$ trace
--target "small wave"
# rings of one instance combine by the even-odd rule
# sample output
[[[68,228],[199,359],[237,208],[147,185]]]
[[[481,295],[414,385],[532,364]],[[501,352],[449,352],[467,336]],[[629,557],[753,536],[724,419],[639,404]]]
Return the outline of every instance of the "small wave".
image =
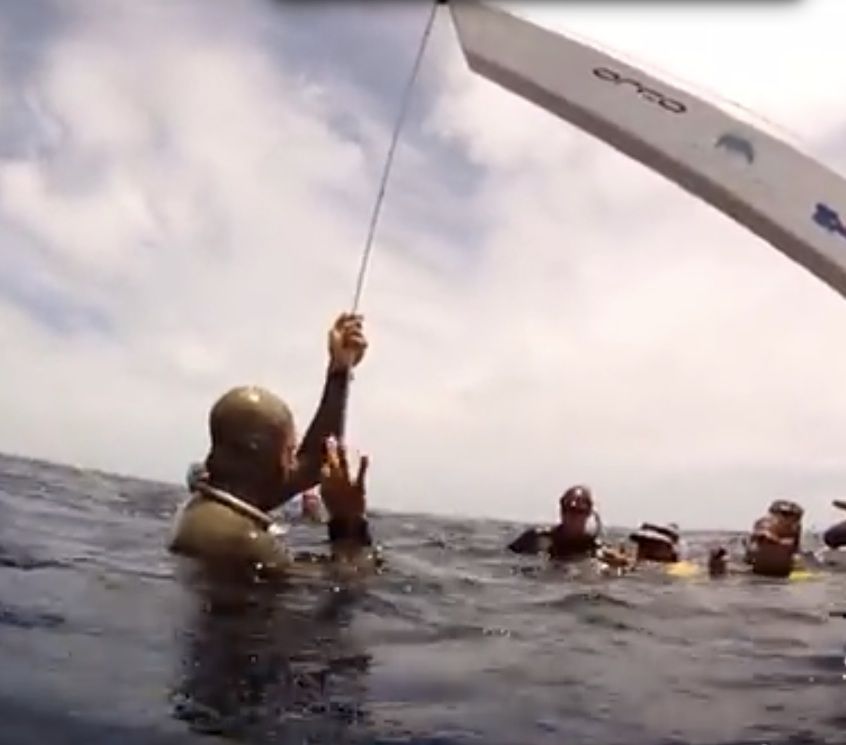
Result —
[[[503,547],[515,527],[504,523],[381,514],[374,518],[374,535],[387,546],[385,574],[351,587],[336,588],[332,582],[291,581],[282,592],[267,589],[255,604],[232,604],[231,612],[194,612],[192,592],[174,571],[162,545],[179,489],[70,470],[18,466],[4,482],[0,457],[3,518],[0,551],[0,643],[18,644],[33,632],[31,650],[4,658],[4,681],[28,680],[28,701],[61,699],[81,711],[92,710],[116,725],[78,725],[91,742],[160,742],[156,728],[121,729],[126,714],[149,722],[161,706],[162,728],[179,727],[175,742],[215,728],[255,742],[466,743],[540,745],[588,742],[609,745],[722,745],[799,743],[805,725],[818,742],[842,743],[842,648],[846,625],[826,615],[846,589],[845,575],[825,572],[817,583],[755,582],[739,576],[722,582],[688,581],[643,573],[621,578],[601,577],[588,563],[559,566],[507,553]],[[24,742],[55,742],[55,723],[19,719]],[[291,533],[292,546],[325,551],[316,532]],[[715,536],[691,536],[691,554],[699,556]],[[189,680],[184,698],[168,698]]]
[[[67,567],[66,563],[50,559],[39,558],[31,554],[25,549],[18,547],[0,546],[0,567],[16,569],[27,571],[41,569],[60,568]]]
[[[0,625],[26,629],[53,629],[66,624],[66,619],[58,614],[22,608],[17,608],[6,605],[0,605]]]

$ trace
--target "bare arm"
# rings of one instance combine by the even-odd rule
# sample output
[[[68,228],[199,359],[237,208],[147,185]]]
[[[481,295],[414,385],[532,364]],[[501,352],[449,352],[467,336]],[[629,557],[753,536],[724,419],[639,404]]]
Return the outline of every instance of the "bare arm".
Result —
[[[362,317],[343,313],[336,321],[329,333],[329,345],[330,364],[318,409],[304,436],[297,454],[298,470],[286,488],[281,501],[286,501],[295,495],[316,485],[320,479],[320,469],[324,459],[324,444],[330,436],[342,442],[344,432],[345,416],[352,369],[360,362],[367,348],[367,341],[363,334]]]
[[[348,370],[330,370],[327,374],[320,403],[297,452],[298,469],[295,475],[285,488],[282,501],[287,501],[296,495],[317,485],[320,480],[320,471],[324,456],[324,443],[328,437],[342,438],[344,433],[344,424],[350,377]]]

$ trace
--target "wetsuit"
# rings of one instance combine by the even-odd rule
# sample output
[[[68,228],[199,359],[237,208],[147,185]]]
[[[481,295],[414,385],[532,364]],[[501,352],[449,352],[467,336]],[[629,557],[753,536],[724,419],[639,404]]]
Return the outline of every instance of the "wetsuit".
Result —
[[[846,521],[842,521],[827,529],[823,536],[823,540],[827,547],[833,549],[837,549],[846,546]]]
[[[547,553],[550,558],[562,560],[588,555],[594,555],[601,545],[596,535],[587,533],[575,536],[567,534],[563,525],[558,525],[551,529],[544,529],[532,528],[527,530],[511,543],[508,547],[510,551],[521,554],[530,554]]]
[[[236,574],[257,574],[264,577],[282,577],[290,573],[313,573],[312,561],[300,562],[293,557],[260,520],[195,491],[202,477],[200,470],[192,468],[188,473],[192,496],[178,514],[169,548],[171,552],[198,560],[207,567]],[[349,374],[330,371],[327,375],[318,409],[297,451],[298,468],[289,481],[281,486],[274,504],[263,505],[265,510],[270,510],[319,483],[324,456],[324,444],[329,435],[343,436],[345,403],[349,384]],[[379,552],[372,550],[366,519],[363,515],[348,526],[329,520],[328,527],[333,558],[343,554],[349,565],[373,566]],[[247,496],[228,484],[212,483],[208,484],[244,502],[251,503]],[[266,514],[266,522],[273,522]]]

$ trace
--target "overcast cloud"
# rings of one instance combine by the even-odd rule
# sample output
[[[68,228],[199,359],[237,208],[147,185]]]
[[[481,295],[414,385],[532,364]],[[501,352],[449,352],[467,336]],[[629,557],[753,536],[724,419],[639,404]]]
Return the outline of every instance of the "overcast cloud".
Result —
[[[371,499],[374,508],[529,519],[552,519],[558,494],[572,482],[592,484],[607,523],[630,524],[646,518],[675,520],[687,528],[744,528],[774,496],[796,497],[819,526],[835,518],[827,503],[846,492],[846,303],[820,282],[720,214],[600,143],[468,72],[445,12],[437,23],[393,177],[363,303],[373,348],[355,378],[350,437],[373,456]],[[326,326],[349,302],[389,129],[427,12],[421,4],[290,4],[265,0],[77,0],[0,1],[0,253],[0,330],[4,351],[0,450],[154,478],[181,481],[187,462],[205,454],[205,412],[219,392],[244,381],[268,385],[290,400],[305,427],[322,386]],[[846,170],[846,112],[842,83],[846,2],[807,0],[791,4],[510,4],[509,9],[550,28],[573,31],[711,95],[742,103],[836,169]]]

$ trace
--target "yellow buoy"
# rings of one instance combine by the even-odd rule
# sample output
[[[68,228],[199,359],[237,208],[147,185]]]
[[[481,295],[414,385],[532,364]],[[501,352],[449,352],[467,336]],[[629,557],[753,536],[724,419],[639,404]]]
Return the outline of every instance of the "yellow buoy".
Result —
[[[802,581],[814,578],[817,574],[815,572],[811,572],[805,569],[794,569],[787,578],[791,581]]]
[[[678,561],[667,566],[666,569],[667,574],[678,577],[692,577],[698,575],[701,571],[700,567],[693,563],[688,561]]]

